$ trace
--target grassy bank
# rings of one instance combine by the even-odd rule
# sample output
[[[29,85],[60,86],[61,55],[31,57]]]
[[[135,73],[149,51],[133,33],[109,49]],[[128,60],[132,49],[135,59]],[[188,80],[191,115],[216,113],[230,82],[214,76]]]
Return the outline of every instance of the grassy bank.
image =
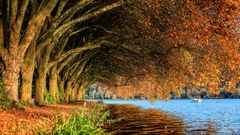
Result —
[[[103,129],[103,126],[108,123],[109,125],[110,121],[108,120],[107,119],[109,115],[109,111],[104,111],[105,109],[103,104],[100,104],[95,106],[90,110],[73,110],[73,112],[69,115],[67,119],[64,119],[61,115],[56,117],[55,120],[55,122],[52,128],[53,129],[51,129],[47,131],[39,131],[38,134],[43,135],[105,135],[105,129]]]
[[[0,134],[7,135],[16,135],[14,134],[21,135],[42,134],[46,135],[51,134],[104,134],[104,130],[102,127],[103,124],[111,122],[107,118],[110,112],[106,111],[103,111],[101,106],[98,106],[98,104],[89,102],[88,101],[87,106],[83,106],[83,102],[79,103],[65,104],[47,105],[42,107],[25,107],[25,110],[13,109],[8,110],[0,109]]]

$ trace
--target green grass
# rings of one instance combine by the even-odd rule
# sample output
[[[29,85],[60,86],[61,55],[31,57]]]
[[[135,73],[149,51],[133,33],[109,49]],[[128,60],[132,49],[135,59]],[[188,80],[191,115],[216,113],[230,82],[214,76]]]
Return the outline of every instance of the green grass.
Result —
[[[55,123],[53,127],[50,131],[44,132],[41,131],[37,133],[40,135],[85,135],[103,135],[108,134],[110,133],[105,133],[105,131],[103,128],[104,125],[107,124],[114,122],[113,120],[109,120],[107,119],[109,115],[109,111],[104,111],[104,109],[103,105],[99,105],[91,111],[82,110],[78,111],[73,111],[73,114],[69,116],[69,118],[65,121],[58,117],[56,117],[56,119]]]

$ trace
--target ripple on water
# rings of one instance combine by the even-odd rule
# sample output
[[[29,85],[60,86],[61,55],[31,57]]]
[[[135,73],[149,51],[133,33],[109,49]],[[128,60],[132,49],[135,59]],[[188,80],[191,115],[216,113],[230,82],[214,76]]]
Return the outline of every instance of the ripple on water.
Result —
[[[187,134],[200,134],[203,132],[202,134],[209,132],[212,134],[223,135],[240,135],[240,115],[239,117],[240,109],[240,99],[222,99],[218,100],[212,99],[204,99],[202,103],[198,104],[189,102],[191,100],[170,100],[169,102],[157,101],[156,104],[150,104],[150,102],[146,100],[107,100],[103,102],[114,104],[131,104],[135,105],[140,106],[146,109],[153,108],[162,110],[176,117],[181,118],[182,124],[184,124]]]
[[[114,134],[121,135],[137,134],[139,135],[144,134],[148,134],[155,135],[153,134],[160,135],[158,134],[167,135],[171,135],[173,134],[177,135],[181,135],[185,134],[185,129],[183,123],[180,119],[177,118],[167,114],[159,110],[149,109],[146,110],[136,106],[130,105],[109,105],[110,115],[111,113],[111,118],[115,119],[118,118],[122,118],[122,120],[113,124],[105,126],[108,132],[114,132]]]

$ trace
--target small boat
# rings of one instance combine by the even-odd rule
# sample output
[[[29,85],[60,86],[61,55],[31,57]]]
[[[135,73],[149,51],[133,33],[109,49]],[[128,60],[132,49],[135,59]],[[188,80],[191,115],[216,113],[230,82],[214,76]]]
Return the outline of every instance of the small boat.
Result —
[[[195,103],[199,103],[202,102],[202,98],[201,100],[200,96],[195,96],[197,97],[193,97],[192,96],[191,101]]]

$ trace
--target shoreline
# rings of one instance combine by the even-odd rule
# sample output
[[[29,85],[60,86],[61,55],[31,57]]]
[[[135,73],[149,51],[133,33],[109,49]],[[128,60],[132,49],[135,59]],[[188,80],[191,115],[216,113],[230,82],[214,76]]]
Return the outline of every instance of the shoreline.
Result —
[[[113,133],[117,135],[144,134],[158,135],[161,134],[170,134],[183,135],[187,133],[184,123],[181,119],[159,109],[145,109],[141,107],[129,104],[104,104],[106,108],[110,112],[109,120],[117,120],[114,123],[108,124],[103,127],[106,131],[106,133]],[[62,104],[48,105],[41,107],[26,107],[25,111],[13,109],[13,110],[0,110],[0,134],[7,135],[13,135],[17,134],[20,135],[31,134],[36,133],[39,129],[43,130],[47,130],[51,129],[55,121],[56,116],[60,116],[64,119],[67,119],[70,114],[71,114],[73,109],[82,110],[86,110],[94,108],[98,104],[95,102],[84,101],[87,102],[84,106],[84,102],[75,103],[67,104]]]
[[[167,133],[178,133],[183,132],[183,125],[180,120],[169,115],[159,110],[155,109],[144,109],[140,107],[132,105],[105,104],[106,106],[106,110],[109,110],[110,114],[110,119],[117,119],[122,118],[121,120],[116,122],[109,125],[104,126],[107,132],[113,132],[117,134],[129,134],[139,132],[153,134],[162,132]],[[66,119],[73,109],[82,110],[86,109],[90,109],[97,105],[97,103],[88,101],[86,106],[84,106],[84,102],[79,103],[63,104],[48,105],[41,107],[25,107],[24,111],[15,109],[9,110],[4,110],[0,109],[0,134],[14,135],[15,134],[22,135],[29,134],[33,134],[33,131],[37,132],[39,129],[44,130],[52,129],[51,128],[55,121],[56,116],[60,115]],[[172,126],[168,126],[164,123],[176,124],[178,128],[173,129]],[[163,119],[160,118],[165,118],[165,122]],[[126,125],[128,125],[127,130]]]

